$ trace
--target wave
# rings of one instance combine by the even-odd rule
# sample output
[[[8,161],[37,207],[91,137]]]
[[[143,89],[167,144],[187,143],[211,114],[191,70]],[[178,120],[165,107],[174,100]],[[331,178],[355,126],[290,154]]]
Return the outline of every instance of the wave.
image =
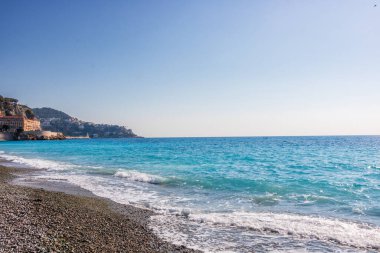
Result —
[[[59,162],[48,160],[36,158],[26,158],[14,155],[3,153],[5,152],[0,152],[0,158],[12,163],[15,163],[21,165],[38,169],[59,170],[65,170],[76,167],[78,166],[70,164]]]
[[[167,179],[163,177],[140,172],[133,170],[118,170],[114,175],[114,176],[124,178],[128,179],[126,180],[141,182],[153,184],[162,184],[168,181],[167,180]]]
[[[80,187],[87,190],[100,197],[107,198],[121,204],[126,204],[133,205],[140,208],[148,209],[152,209],[152,203],[160,203],[166,196],[160,196],[154,191],[146,191],[146,185],[136,184],[134,181],[121,183],[111,177],[105,177],[101,175],[75,174],[59,173],[54,172],[34,176],[35,179],[39,179],[53,181],[65,181],[69,183]],[[124,181],[121,177],[119,181]]]
[[[233,227],[243,228],[267,234],[272,234],[296,237],[302,239],[314,239],[332,242],[343,245],[360,248],[380,249],[380,227],[378,227],[364,223],[360,223],[333,218],[329,218],[314,216],[310,216],[286,213],[273,213],[235,212],[223,214],[219,213],[199,214],[192,214],[188,215],[188,219],[200,223],[206,223],[214,225],[219,225]]]
[[[260,195],[252,197],[252,200],[255,204],[263,206],[269,206],[276,205],[280,202],[281,198],[281,197],[274,194],[273,194],[268,193],[264,195]]]

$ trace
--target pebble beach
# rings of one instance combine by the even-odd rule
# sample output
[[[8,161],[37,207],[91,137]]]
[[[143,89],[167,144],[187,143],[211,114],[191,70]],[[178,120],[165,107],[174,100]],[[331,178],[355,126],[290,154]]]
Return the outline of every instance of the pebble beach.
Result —
[[[51,191],[40,188],[39,189],[17,185],[10,183],[18,174],[27,173],[23,169],[0,166],[0,252],[195,252],[182,246],[176,246],[163,241],[156,237],[147,226],[147,222],[152,212],[126,205],[122,205],[108,200],[93,196],[83,196],[79,194],[74,195],[61,192]]]

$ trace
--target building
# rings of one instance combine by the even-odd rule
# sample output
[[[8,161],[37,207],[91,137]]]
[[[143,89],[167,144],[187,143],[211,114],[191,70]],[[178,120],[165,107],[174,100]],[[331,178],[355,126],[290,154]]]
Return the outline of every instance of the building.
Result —
[[[22,116],[4,116],[0,115],[0,129],[4,131],[15,132],[19,130],[28,131],[36,131],[41,130],[40,121],[37,119],[28,119]]]
[[[37,119],[31,119],[23,118],[23,127],[24,131],[37,131],[41,130],[41,128],[40,121]]]

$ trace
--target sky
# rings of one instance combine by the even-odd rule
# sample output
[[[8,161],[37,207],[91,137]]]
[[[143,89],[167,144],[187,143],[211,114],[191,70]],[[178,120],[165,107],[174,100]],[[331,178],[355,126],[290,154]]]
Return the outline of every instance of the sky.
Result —
[[[372,0],[331,0],[325,1],[297,0],[191,0],[134,0],[91,0],[44,0],[0,0],[0,95],[14,97],[31,107],[53,107],[86,121],[125,125],[138,134],[147,137],[322,135],[380,134],[380,6],[380,2]]]

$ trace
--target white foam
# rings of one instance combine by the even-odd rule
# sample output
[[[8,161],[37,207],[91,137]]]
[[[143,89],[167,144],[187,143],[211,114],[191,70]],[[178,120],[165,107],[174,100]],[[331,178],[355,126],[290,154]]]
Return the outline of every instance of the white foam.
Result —
[[[251,229],[263,233],[271,234],[275,233],[284,236],[291,236],[305,239],[315,239],[335,242],[340,244],[362,248],[373,248],[380,249],[380,227],[376,227],[371,225],[332,218],[319,217],[285,213],[273,213],[236,212],[223,214],[218,213],[202,214],[190,214],[188,219],[202,223],[206,222],[215,225],[231,226]]]
[[[153,175],[136,171],[132,170],[120,170],[113,174],[117,177],[126,178],[127,180],[141,182],[149,183],[154,184],[160,184],[165,182],[166,180],[165,178],[155,175]]]
[[[305,252],[314,251],[323,252],[332,250],[336,252],[363,252],[380,249],[380,228],[366,224],[361,224],[349,221],[337,219],[285,213],[233,212],[235,213],[192,213],[186,217],[175,215],[157,215],[151,217],[150,228],[162,239],[178,245],[184,245],[190,248],[201,250],[205,252],[223,252],[227,251],[236,252]]]
[[[53,172],[55,173],[48,173],[41,175],[33,176],[37,179],[52,180],[65,180],[69,183],[79,186],[82,188],[90,191],[94,194],[98,196],[110,199],[118,203],[125,204],[132,204],[139,207],[144,208],[150,207],[152,205],[149,203],[158,203],[163,201],[157,194],[156,192],[147,190],[145,187],[126,180],[111,180],[111,179],[99,176],[78,174],[60,174]]]
[[[13,163],[19,164],[38,169],[59,170],[64,170],[72,168],[77,167],[76,165],[69,164],[61,162],[52,161],[43,159],[31,158],[24,158],[19,156],[8,154],[3,153],[5,152],[0,152],[0,158],[1,158]]]

